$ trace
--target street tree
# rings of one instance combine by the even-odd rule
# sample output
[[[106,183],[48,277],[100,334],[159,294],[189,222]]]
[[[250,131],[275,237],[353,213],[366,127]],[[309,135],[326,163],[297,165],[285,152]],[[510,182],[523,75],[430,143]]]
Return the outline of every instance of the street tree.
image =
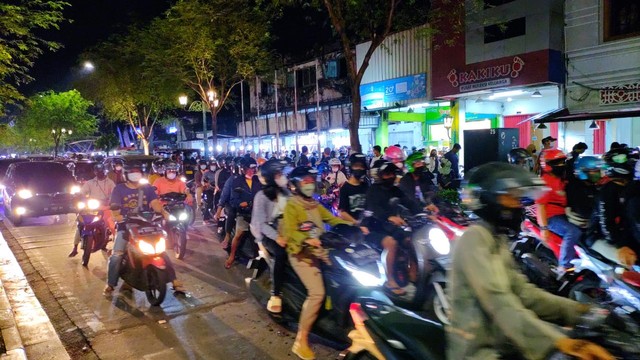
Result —
[[[52,91],[37,94],[28,99],[25,110],[18,119],[16,125],[16,131],[22,139],[33,139],[41,143],[49,139],[54,146],[54,156],[56,156],[61,141],[69,137],[79,137],[91,135],[95,132],[97,119],[89,113],[89,108],[94,104],[83,98],[79,91],[75,90],[57,93]]]
[[[165,121],[166,109],[175,108],[176,100],[182,86],[180,82],[175,79],[161,75],[164,70],[150,67],[146,59],[154,41],[153,36],[149,30],[144,28],[131,28],[128,33],[113,38],[100,44],[82,55],[81,59],[92,62],[92,73],[80,80],[77,85],[85,95],[99,104],[102,112],[107,120],[126,123],[133,129],[141,143],[145,154],[150,154],[150,144],[155,126]]]
[[[60,48],[60,44],[56,42],[47,40],[42,37],[43,30],[59,29],[59,25],[64,21],[63,9],[71,4],[65,1],[55,0],[38,0],[34,1],[6,1],[0,2],[0,113],[5,111],[5,105],[21,101],[23,97],[17,87],[34,79],[28,73],[34,62],[45,50],[54,51]]]
[[[183,86],[196,93],[201,102],[207,106],[212,115],[213,148],[217,147],[217,115],[229,99],[232,91],[243,79],[253,78],[255,74],[270,65],[270,55],[267,48],[270,37],[266,10],[260,7],[266,3],[247,0],[180,0],[167,12],[166,16],[156,19],[152,24],[150,30],[153,41],[150,48],[144,49],[148,52],[145,62],[157,69],[156,74],[166,78],[178,79]],[[173,101],[177,103],[177,96]]]
[[[96,141],[95,144],[96,148],[106,152],[108,157],[110,152],[118,147],[120,143],[118,138],[114,133],[102,134]]]

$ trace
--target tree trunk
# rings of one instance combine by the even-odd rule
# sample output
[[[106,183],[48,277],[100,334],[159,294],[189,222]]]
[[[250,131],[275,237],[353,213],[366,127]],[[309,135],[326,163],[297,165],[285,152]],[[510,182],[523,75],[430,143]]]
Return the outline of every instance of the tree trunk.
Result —
[[[59,140],[58,138],[54,138],[54,159],[57,158],[59,142]]]
[[[349,130],[351,150],[353,152],[362,152],[361,145],[359,138],[358,132],[360,119],[361,115],[361,98],[359,86],[355,85],[357,86],[352,86],[352,114],[351,118],[349,122]]]
[[[141,137],[141,141],[143,146],[145,156],[146,155],[150,155],[149,150],[149,140],[147,138]]]
[[[212,147],[213,149],[212,153],[214,153],[213,151],[217,151],[217,113],[214,105],[210,107],[212,118],[212,124],[211,128],[212,134]],[[206,138],[206,133],[205,136]]]

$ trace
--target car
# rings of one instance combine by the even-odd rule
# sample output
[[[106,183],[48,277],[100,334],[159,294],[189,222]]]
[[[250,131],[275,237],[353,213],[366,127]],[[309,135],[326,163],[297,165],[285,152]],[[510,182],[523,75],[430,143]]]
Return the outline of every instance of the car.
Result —
[[[161,158],[157,156],[147,155],[123,155],[121,156],[114,156],[106,158],[103,163],[108,171],[111,171],[113,168],[112,164],[115,159],[119,159],[123,161],[125,165],[140,165],[144,174],[149,175],[152,170],[152,163],[156,160]]]
[[[25,217],[33,217],[71,213],[77,211],[77,203],[80,198],[80,187],[76,182],[68,168],[64,164],[50,161],[34,161],[30,162],[20,162],[9,165],[4,182],[3,195],[5,200],[4,205],[5,216],[9,217],[15,226],[19,226]]]
[[[4,159],[0,159],[0,187],[1,189],[4,185],[3,184],[5,175],[10,164],[21,162],[26,162],[30,161],[29,159],[21,158],[6,158]],[[2,192],[0,190],[0,196],[2,196]]]

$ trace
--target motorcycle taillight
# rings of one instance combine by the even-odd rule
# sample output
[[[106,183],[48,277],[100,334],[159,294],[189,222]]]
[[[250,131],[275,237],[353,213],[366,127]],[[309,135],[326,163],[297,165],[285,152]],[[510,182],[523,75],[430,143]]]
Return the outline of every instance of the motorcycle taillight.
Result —
[[[349,310],[351,316],[354,322],[354,325],[358,326],[362,326],[364,323],[364,321],[368,320],[368,316],[366,314],[363,310],[361,304],[357,303],[351,303]]]

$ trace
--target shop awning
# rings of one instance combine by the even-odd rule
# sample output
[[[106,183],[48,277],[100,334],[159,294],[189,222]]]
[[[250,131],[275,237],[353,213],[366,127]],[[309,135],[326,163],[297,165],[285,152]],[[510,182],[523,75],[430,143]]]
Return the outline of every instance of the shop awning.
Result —
[[[536,124],[547,123],[552,123],[595,120],[621,118],[636,117],[640,117],[640,109],[614,111],[596,112],[590,112],[571,114],[570,113],[567,108],[562,108],[538,114],[523,121],[522,123],[528,122],[532,122]]]

